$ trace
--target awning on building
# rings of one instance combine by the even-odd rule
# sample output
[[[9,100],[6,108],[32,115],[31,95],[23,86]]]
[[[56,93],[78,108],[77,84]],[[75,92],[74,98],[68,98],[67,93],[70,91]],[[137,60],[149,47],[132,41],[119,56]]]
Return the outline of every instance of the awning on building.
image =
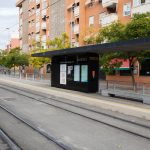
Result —
[[[129,68],[129,61],[127,59],[125,62],[124,60],[120,68],[118,69],[121,70],[129,70],[130,66]]]
[[[130,70],[129,63],[129,61],[127,59],[126,61],[124,60],[123,59],[122,64],[120,68],[117,68],[117,70]]]
[[[130,69],[129,64],[129,60],[115,59],[114,58],[111,62],[112,64],[117,62],[121,62],[122,63],[121,67],[114,69],[117,70],[129,70]]]

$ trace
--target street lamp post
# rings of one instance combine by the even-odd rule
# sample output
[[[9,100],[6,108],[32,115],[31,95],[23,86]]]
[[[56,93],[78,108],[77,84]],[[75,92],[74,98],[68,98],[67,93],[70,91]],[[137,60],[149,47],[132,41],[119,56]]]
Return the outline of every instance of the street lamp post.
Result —
[[[6,28],[7,31],[8,29],[8,38],[7,36],[8,40],[8,44],[9,43],[10,33],[10,28]],[[8,50],[10,48],[9,46]]]

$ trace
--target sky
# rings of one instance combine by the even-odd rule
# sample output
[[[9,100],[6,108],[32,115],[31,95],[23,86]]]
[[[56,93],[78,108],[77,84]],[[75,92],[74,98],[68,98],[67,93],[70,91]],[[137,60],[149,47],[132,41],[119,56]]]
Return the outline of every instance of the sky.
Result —
[[[19,25],[18,24],[19,20],[18,15],[18,8],[16,8],[15,3],[16,5],[16,0],[0,0],[0,49],[5,49],[6,47],[6,46],[10,40],[11,35],[16,34],[18,34]]]

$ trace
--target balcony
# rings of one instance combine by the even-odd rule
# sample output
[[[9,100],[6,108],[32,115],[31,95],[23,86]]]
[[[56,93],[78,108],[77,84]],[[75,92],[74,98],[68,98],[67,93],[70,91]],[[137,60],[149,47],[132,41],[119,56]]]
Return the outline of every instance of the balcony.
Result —
[[[102,6],[105,7],[112,7],[116,6],[116,5],[118,2],[118,0],[102,0]]]
[[[40,32],[40,26],[36,26],[36,33]]]
[[[39,42],[40,40],[40,35],[38,34],[36,34],[36,42]]]
[[[80,9],[79,11],[79,7],[80,6],[74,8],[74,17],[79,17]]]
[[[20,31],[19,34],[19,39],[22,39],[22,31]]]
[[[45,18],[46,16],[46,9],[42,10],[42,18]]]
[[[22,6],[19,10],[20,15],[23,13],[22,8]]]
[[[79,47],[79,42],[76,42],[74,43],[73,44],[74,47]]]
[[[42,43],[45,44],[46,44],[46,35],[43,35],[41,39]]]
[[[22,21],[21,19],[19,24],[20,24],[21,27],[22,25]]]
[[[117,22],[118,20],[118,15],[115,13],[111,13],[113,14],[106,14],[101,16],[101,21],[100,19],[102,27],[107,26],[114,22]]]
[[[46,30],[46,22],[43,22],[41,26],[42,31],[43,30]]]
[[[36,12],[36,16],[39,16],[40,14],[40,9],[37,9]]]
[[[74,25],[74,26],[73,30],[74,34],[79,34],[79,24],[78,24]]]
[[[40,0],[36,0],[36,5],[39,5],[40,4]]]
[[[142,4],[140,4],[137,6],[133,6],[132,10],[132,14],[136,14],[137,13],[142,14],[143,13],[150,12],[150,1],[147,0],[146,3]]]
[[[46,43],[42,43],[42,48],[44,49],[48,48],[46,46]]]
[[[24,0],[16,0],[16,5],[17,7],[21,7],[22,3]]]

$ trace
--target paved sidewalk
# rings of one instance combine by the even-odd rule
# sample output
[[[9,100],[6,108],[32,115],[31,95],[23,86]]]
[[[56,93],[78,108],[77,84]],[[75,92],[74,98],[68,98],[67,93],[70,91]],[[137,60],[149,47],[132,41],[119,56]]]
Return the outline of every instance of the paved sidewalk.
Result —
[[[100,96],[99,94],[93,94],[83,93],[75,91],[67,90],[56,88],[50,87],[50,82],[35,81],[21,80],[18,79],[1,77],[0,80],[1,83],[4,83],[21,87],[28,89],[32,89],[31,90],[53,95],[59,97],[64,98],[75,101],[79,102],[93,106],[118,112],[128,115],[134,116],[139,118],[143,118],[149,120],[150,120],[150,105],[148,105],[137,102],[130,101],[122,99],[112,98]]]

